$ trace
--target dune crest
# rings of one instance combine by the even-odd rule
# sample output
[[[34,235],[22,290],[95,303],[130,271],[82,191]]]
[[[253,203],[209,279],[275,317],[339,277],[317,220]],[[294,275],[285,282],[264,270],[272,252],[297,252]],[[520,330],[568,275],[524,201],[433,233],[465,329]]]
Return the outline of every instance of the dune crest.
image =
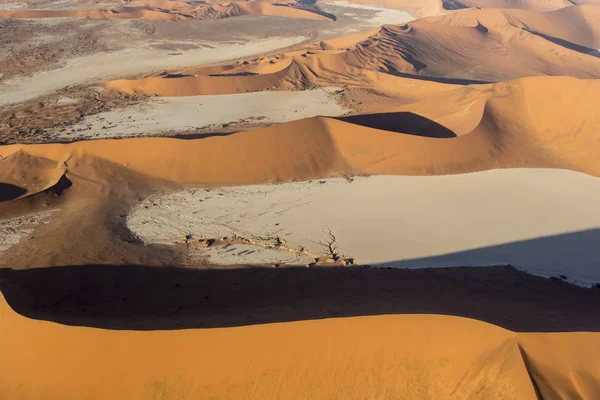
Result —
[[[331,319],[227,328],[144,332],[106,330],[68,326],[28,319],[16,314],[0,293],[0,339],[3,357],[0,363],[0,394],[4,398],[36,398],[42,391],[46,398],[74,399],[92,396],[116,399],[191,399],[212,397],[274,399],[387,398],[452,399],[491,398],[498,399],[536,399],[536,388],[543,397],[576,394],[586,399],[598,396],[599,376],[589,374],[584,381],[576,373],[585,365],[591,372],[599,353],[593,344],[598,338],[598,333],[518,334],[485,323],[458,317],[431,315],[388,315]],[[561,361],[556,369],[550,368],[548,362]]]
[[[66,164],[70,172],[83,167],[96,158],[122,165],[148,176],[181,183],[228,184],[280,182],[346,174],[396,174],[429,175],[461,173],[497,168],[518,167],[546,167],[570,169],[600,176],[600,167],[595,136],[600,127],[600,115],[596,112],[600,82],[561,77],[537,77],[477,87],[465,87],[416,103],[367,115],[375,121],[393,117],[396,125],[383,130],[338,119],[322,117],[309,118],[228,136],[186,140],[155,138],[87,141],[68,144],[12,145],[0,147],[4,163],[23,153],[33,157],[42,157]],[[434,126],[427,120],[444,124],[459,135],[445,138],[426,137]],[[422,123],[426,123],[423,133],[408,134]],[[453,107],[448,98],[462,98]],[[580,106],[574,109],[569,106],[576,98]]]
[[[600,58],[589,55],[592,50],[600,47],[600,7],[580,6],[544,13],[530,11],[493,9],[485,10],[465,9],[443,16],[420,19],[404,25],[388,25],[372,31],[310,45],[276,56],[258,58],[220,67],[190,68],[170,74],[157,74],[135,79],[120,79],[107,82],[104,87],[118,92],[168,96],[181,96],[234,93],[275,89],[300,89],[317,85],[328,86],[343,85],[368,88],[391,94],[402,92],[402,78],[426,79],[435,82],[460,84],[493,82],[529,76],[550,75],[570,76],[587,79],[600,77]]]

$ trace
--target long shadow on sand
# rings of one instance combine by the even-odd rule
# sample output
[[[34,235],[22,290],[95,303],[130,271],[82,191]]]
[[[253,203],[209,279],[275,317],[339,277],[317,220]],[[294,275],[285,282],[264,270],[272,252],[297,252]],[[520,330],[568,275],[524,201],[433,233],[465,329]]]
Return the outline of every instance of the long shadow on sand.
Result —
[[[416,114],[409,112],[392,112],[385,113],[358,115],[336,118],[339,120],[350,123],[367,127],[424,137],[437,138],[452,138],[457,136],[454,132],[436,122]]]
[[[0,269],[0,288],[11,307],[24,316],[67,324],[102,328],[144,330],[223,327],[277,322],[366,315],[423,313],[452,315],[478,319],[516,331],[600,331],[600,290],[574,286],[558,279],[547,279],[533,276],[510,267],[481,267],[433,268],[416,270],[356,267],[336,268],[279,268],[197,269],[134,266],[130,265],[84,265],[25,270]]]
[[[600,228],[578,231],[489,246],[435,256],[411,259],[398,260],[372,265],[377,267],[410,268],[495,265],[510,264],[527,271],[535,275],[559,277],[590,286],[600,283]]]
[[[13,200],[27,193],[27,190],[22,188],[18,186],[7,183],[0,182],[0,202],[4,202],[8,201]]]
[[[566,40],[554,37],[538,32],[529,30],[528,32],[534,35],[538,36],[551,42],[558,45],[577,52],[588,55],[591,55],[595,57],[600,57],[598,54],[598,50],[584,46],[576,44]]]
[[[424,76],[405,73],[398,71],[390,70],[384,72],[391,75],[399,77],[433,82],[449,84],[463,85],[482,84],[486,84],[493,83],[492,81],[488,81],[468,79],[456,78],[440,77]]]

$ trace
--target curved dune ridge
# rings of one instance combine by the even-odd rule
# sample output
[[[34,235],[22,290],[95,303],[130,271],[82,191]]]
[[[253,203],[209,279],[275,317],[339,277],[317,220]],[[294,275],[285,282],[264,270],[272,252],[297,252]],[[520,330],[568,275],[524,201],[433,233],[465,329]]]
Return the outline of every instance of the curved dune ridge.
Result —
[[[248,1],[196,3],[192,4],[180,1],[160,0],[143,1],[139,0],[128,1],[124,0],[122,6],[115,6],[104,9],[52,10],[21,9],[17,10],[0,11],[0,18],[69,18],[110,19],[133,19],[171,21],[184,20],[208,20],[247,15],[261,15],[285,17],[302,18],[317,20],[332,20],[328,16],[297,7],[294,2],[262,1]]]
[[[228,328],[143,332],[106,330],[67,326],[24,318],[13,311],[0,293],[0,340],[3,356],[0,365],[0,398],[32,399],[40,397],[66,400],[92,397],[118,399],[174,399],[223,398],[350,399],[378,398],[463,399],[483,398],[504,399],[537,399],[536,392],[545,398],[594,398],[599,395],[600,377],[594,371],[600,352],[594,344],[598,339],[598,333],[518,334],[478,321],[455,317],[430,315],[388,315],[318,320]]]
[[[495,168],[522,167],[546,167],[570,169],[600,176],[599,158],[596,134],[600,129],[600,116],[595,109],[600,100],[600,81],[558,77],[538,77],[475,87],[462,87],[450,92],[412,104],[345,120],[322,117],[309,118],[246,132],[188,140],[161,138],[147,138],[89,141],[66,144],[18,145],[0,147],[1,165],[25,154],[33,158],[41,157],[52,160],[71,171],[88,169],[95,159],[103,159],[151,177],[182,183],[230,184],[288,181],[344,174],[395,174],[428,175],[463,173]]]
[[[543,13],[520,10],[486,10],[466,9],[442,16],[422,19],[400,26],[390,25],[368,32],[326,41],[273,57],[263,57],[221,67],[191,68],[171,74],[160,74],[134,79],[117,79],[104,84],[106,89],[129,93],[137,92],[150,95],[177,96],[224,94],[272,89],[296,89],[317,85],[346,85],[354,87],[366,87],[393,94],[401,77],[424,77],[446,83],[465,83],[508,80],[526,76],[549,75],[563,75],[584,78],[600,78],[600,59],[589,54],[595,49],[600,48],[600,6],[572,6],[556,11]]]
[[[600,1],[596,0],[441,0],[443,4],[444,9],[451,10],[466,8],[512,8],[536,11],[552,11],[572,5],[580,5],[593,4],[600,5]]]
[[[0,196],[0,202],[5,201],[14,200],[36,194],[52,188],[57,185],[60,181],[65,179],[66,168],[64,165],[60,165],[55,161],[41,157],[33,157],[25,153],[18,153],[6,160],[0,161],[2,168],[0,168],[0,182],[4,185],[0,187],[3,193]],[[10,195],[5,188],[8,185],[18,189],[13,190],[15,195]]]

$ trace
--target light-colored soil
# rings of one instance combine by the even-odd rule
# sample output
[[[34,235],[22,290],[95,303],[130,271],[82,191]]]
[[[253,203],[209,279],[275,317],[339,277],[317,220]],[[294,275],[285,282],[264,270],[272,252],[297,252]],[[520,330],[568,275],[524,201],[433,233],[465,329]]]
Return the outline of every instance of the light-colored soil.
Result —
[[[67,140],[95,139],[163,135],[170,133],[205,131],[209,133],[233,125],[237,127],[249,124],[264,125],[320,115],[331,116],[341,115],[349,111],[338,104],[340,88],[320,88],[306,91],[273,91],[211,96],[165,97],[150,98],[145,102],[111,111],[99,113],[85,118],[80,122],[69,127],[45,131],[54,140],[62,141]]]
[[[312,181],[269,186],[265,185],[226,188],[213,190],[188,190],[163,196],[153,196],[136,207],[128,218],[128,227],[145,242],[170,243],[180,241],[187,233],[198,239],[214,239],[222,237],[239,237],[253,240],[280,237],[290,248],[305,249],[313,254],[328,255],[333,247],[339,255],[365,265],[411,268],[510,264],[534,274],[548,277],[565,275],[570,281],[590,286],[600,281],[600,268],[595,261],[595,248],[600,235],[600,217],[596,210],[600,195],[600,179],[569,171],[546,169],[507,169],[460,175],[433,177],[409,177],[377,176],[362,178]],[[229,264],[244,263],[243,259],[232,257],[227,260]],[[259,262],[267,265],[270,260],[264,259]]]
[[[151,48],[126,49],[114,52],[80,57],[69,60],[63,68],[42,72],[31,77],[4,81],[0,85],[0,105],[22,102],[46,94],[51,93],[66,86],[79,84],[90,83],[114,76],[138,74],[159,69],[174,69],[189,65],[217,63],[237,58],[284,48],[303,41],[307,37],[275,37],[231,44],[212,45],[208,48],[193,49],[176,53],[165,50],[158,50]]]
[[[22,239],[27,237],[33,233],[38,225],[44,223],[49,223],[49,220],[55,210],[52,211],[37,213],[29,215],[21,216],[3,220],[0,220],[0,253],[4,252],[21,241]]]

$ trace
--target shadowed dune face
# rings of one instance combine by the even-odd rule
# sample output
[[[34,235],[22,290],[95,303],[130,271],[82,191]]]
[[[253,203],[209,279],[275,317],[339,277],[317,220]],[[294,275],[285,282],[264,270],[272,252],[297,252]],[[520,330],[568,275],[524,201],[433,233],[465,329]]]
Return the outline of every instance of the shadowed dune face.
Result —
[[[195,399],[212,398],[361,399],[372,397],[380,399],[409,398],[445,400],[478,397],[500,399],[536,399],[531,380],[518,347],[518,337],[514,333],[480,322],[442,316],[387,316],[338,319],[220,329],[149,332],[120,332],[83,328],[74,328],[25,319],[15,314],[2,299],[0,315],[7,328],[0,331],[0,340],[14,344],[3,351],[3,361],[0,365],[0,395],[9,398],[37,397],[42,386],[44,396],[65,399],[87,398],[91,395],[114,399]],[[452,346],[446,346],[447,336],[461,339]],[[27,375],[22,374],[21,365],[30,365]],[[435,328],[444,325],[443,332]],[[21,349],[20,343],[30,343]]]
[[[20,197],[26,193],[27,193],[27,190],[12,184],[4,183],[0,182],[0,202],[10,201]]]
[[[452,138],[458,136],[449,129],[433,121],[416,114],[405,112],[399,112],[397,113],[385,113],[356,115],[338,118],[339,120],[360,126],[418,136],[434,138]]]
[[[329,399],[333,398],[362,399],[372,396],[379,399],[412,398],[439,400],[489,399],[596,398],[599,384],[598,377],[585,371],[595,371],[598,333],[518,334],[477,321],[440,315],[385,315],[215,329],[144,332],[125,332],[71,327],[23,318],[12,310],[2,297],[0,301],[0,318],[5,325],[0,332],[0,341],[12,344],[5,347],[0,365],[0,394],[5,398],[36,398],[43,387],[43,396],[64,399],[77,399],[92,396],[115,399],[173,399],[186,400],[215,397],[234,398],[257,397],[263,399]]]
[[[600,331],[600,318],[595,311],[600,302],[600,290],[577,287],[562,281],[535,277],[508,267],[481,267],[409,270],[380,268],[370,269],[358,267],[207,269],[114,265],[83,265],[23,270],[0,270],[0,287],[11,307],[24,316],[67,324],[113,329],[150,330],[223,327],[353,316],[391,314],[442,314],[466,317],[488,322],[515,331],[542,332],[565,331]]]

